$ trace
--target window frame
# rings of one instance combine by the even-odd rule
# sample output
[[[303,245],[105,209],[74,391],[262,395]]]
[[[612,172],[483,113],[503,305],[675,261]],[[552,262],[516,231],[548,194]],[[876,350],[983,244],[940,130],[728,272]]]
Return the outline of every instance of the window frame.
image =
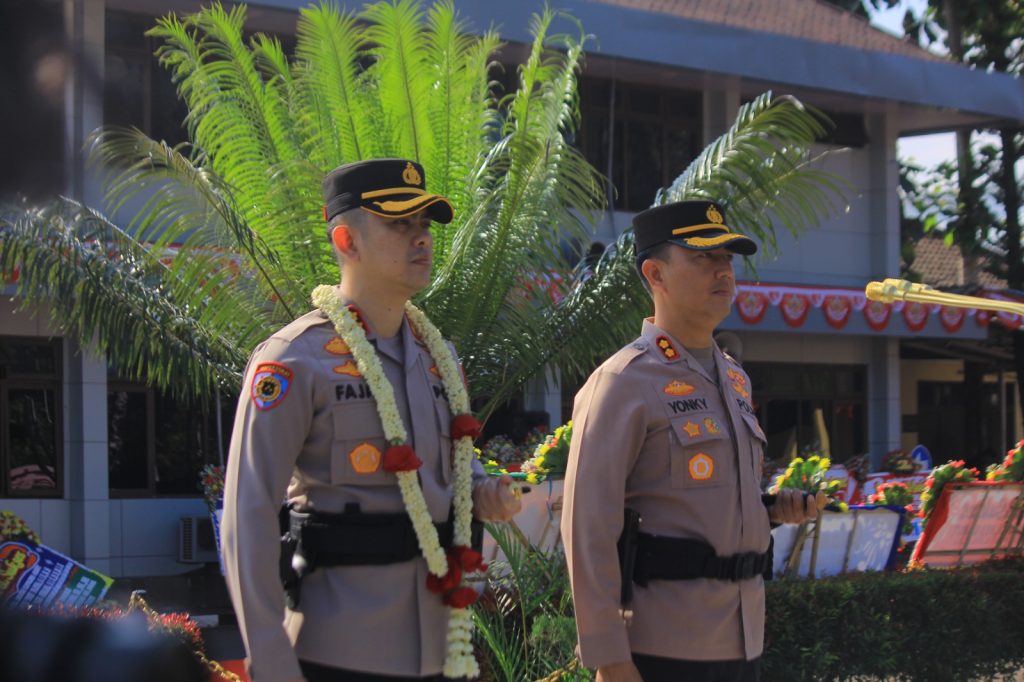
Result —
[[[54,374],[44,375],[13,372],[4,365],[0,365],[0,469],[3,473],[0,483],[0,498],[23,499],[64,499],[64,458],[65,454],[64,439],[65,433],[63,395],[63,346],[62,339],[12,335],[2,335],[0,339],[0,345],[27,344],[37,346],[50,346],[54,355]],[[54,486],[53,490],[33,488],[27,491],[14,490],[10,485],[10,400],[9,393],[13,390],[52,390],[54,395],[54,422],[56,431],[54,435]]]
[[[120,379],[109,379],[107,385],[106,393],[109,405],[109,396],[113,392],[143,393],[146,399],[146,488],[116,488],[108,483],[108,494],[111,499],[126,499],[149,498],[157,497],[156,488],[155,422],[155,398],[153,388],[147,385]],[[108,413],[107,422],[107,454],[108,468],[110,465],[110,418]]]

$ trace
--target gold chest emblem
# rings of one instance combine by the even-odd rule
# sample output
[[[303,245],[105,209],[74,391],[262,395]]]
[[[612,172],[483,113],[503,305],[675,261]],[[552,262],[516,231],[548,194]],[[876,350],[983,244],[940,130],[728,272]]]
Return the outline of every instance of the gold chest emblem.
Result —
[[[723,223],[723,217],[722,215],[714,204],[709,206],[706,212],[707,219],[712,223],[719,224]]]
[[[402,177],[406,184],[413,185],[417,185],[421,184],[422,180],[421,176],[415,167],[412,162],[408,162],[402,173]]]

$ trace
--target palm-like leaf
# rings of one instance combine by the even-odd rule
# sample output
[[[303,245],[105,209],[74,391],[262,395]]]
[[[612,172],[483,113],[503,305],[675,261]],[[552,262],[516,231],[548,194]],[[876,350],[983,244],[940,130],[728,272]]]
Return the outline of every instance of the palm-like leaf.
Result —
[[[108,208],[119,212],[141,199],[143,207],[123,233],[95,214],[63,205],[6,219],[3,267],[24,264],[20,294],[26,305],[65,295],[74,282],[57,272],[57,262],[80,269],[100,224],[106,240],[122,244],[105,278],[123,278],[131,294],[123,303],[103,287],[77,286],[80,304],[61,309],[69,327],[99,335],[113,362],[168,387],[183,377],[188,390],[201,392],[217,381],[234,381],[248,353],[263,335],[307,309],[311,287],[338,278],[320,214],[319,182],[324,172],[341,163],[388,155],[418,158],[425,166],[431,188],[451,197],[457,219],[435,231],[435,279],[419,301],[460,350],[474,395],[487,398],[483,417],[546,366],[556,365],[569,375],[582,374],[633,335],[648,303],[632,267],[632,242],[628,232],[591,272],[575,272],[563,252],[566,241],[585,241],[594,215],[603,209],[604,181],[571,143],[578,120],[577,79],[586,38],[577,23],[573,36],[551,31],[562,15],[549,11],[533,17],[533,42],[513,92],[500,93],[490,78],[497,35],[470,36],[450,1],[423,10],[412,0],[373,3],[357,14],[345,14],[326,4],[300,11],[295,54],[290,58],[272,36],[243,39],[244,7],[227,10],[217,4],[183,19],[168,15],[150,33],[162,41],[158,53],[188,106],[189,145],[174,150],[133,130],[105,129],[93,136],[93,160],[108,172]],[[814,223],[828,210],[829,179],[807,169],[806,149],[821,129],[816,117],[794,100],[764,95],[742,109],[734,128],[707,149],[658,200],[709,195],[728,204],[732,219],[771,245],[774,220],[795,231]],[[29,239],[30,227],[55,231],[58,220],[67,220],[61,242]],[[162,339],[170,328],[184,335],[162,353],[150,339]],[[98,333],[98,324],[117,314],[118,338]],[[148,338],[126,327],[165,324]]]

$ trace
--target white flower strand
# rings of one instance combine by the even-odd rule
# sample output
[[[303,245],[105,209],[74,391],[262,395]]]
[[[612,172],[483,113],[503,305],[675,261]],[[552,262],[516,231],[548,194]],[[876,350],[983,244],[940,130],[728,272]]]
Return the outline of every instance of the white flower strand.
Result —
[[[403,444],[409,439],[397,406],[393,388],[387,379],[376,351],[367,339],[363,329],[337,295],[333,287],[321,284],[313,292],[313,303],[325,312],[353,354],[358,369],[366,381],[375,399],[386,439],[393,445]],[[430,572],[442,578],[448,571],[447,556],[439,541],[437,530],[433,523],[415,471],[395,472],[402,498],[416,535],[421,552],[426,560]]]
[[[397,407],[393,389],[387,379],[375,350],[367,339],[363,329],[337,295],[333,286],[320,285],[312,293],[313,303],[327,314],[341,337],[350,348],[360,372],[366,380],[375,399],[386,438],[393,445],[405,444],[408,436]],[[424,342],[439,371],[453,415],[470,414],[469,399],[458,368],[441,334],[424,313],[408,301],[406,311],[413,328]],[[431,573],[442,578],[448,571],[447,559],[428,511],[416,472],[396,472],[403,501],[413,525],[421,551]],[[469,547],[471,542],[472,484],[471,460],[474,455],[472,437],[467,436],[456,439],[454,469],[454,544]],[[475,677],[479,675],[479,667],[474,657],[472,644],[473,620],[469,609],[451,609],[443,673],[447,678]]]
[[[459,369],[440,332],[420,309],[410,302],[406,302],[406,312],[411,323],[427,347],[437,367],[446,390],[452,413],[457,415],[470,414],[469,398]],[[455,499],[454,540],[455,544],[469,547],[471,543],[472,475],[471,460],[474,455],[472,437],[466,436],[457,439],[455,444],[454,481]],[[447,636],[447,650],[443,673],[447,678],[474,677],[479,676],[479,667],[473,655],[472,638],[474,624],[469,609],[452,609]]]

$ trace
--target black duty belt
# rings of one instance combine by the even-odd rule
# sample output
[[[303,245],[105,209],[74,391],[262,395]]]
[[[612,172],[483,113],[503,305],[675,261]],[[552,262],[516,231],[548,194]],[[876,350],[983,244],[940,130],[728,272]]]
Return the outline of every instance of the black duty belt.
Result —
[[[732,581],[746,580],[760,575],[770,579],[773,560],[773,540],[765,553],[748,552],[721,557],[717,555],[713,547],[705,541],[652,535],[640,531],[637,535],[637,550],[633,572],[633,582],[645,587],[650,580],[683,580],[705,578]]]
[[[328,566],[381,565],[409,561],[421,555],[415,531],[407,513],[363,513],[358,511],[339,513],[289,511],[289,534],[298,544],[298,549],[312,568]],[[454,523],[449,520],[443,523],[435,523],[441,546],[446,549],[452,547]],[[483,524],[474,520],[471,525],[472,546],[478,550],[482,545]]]

